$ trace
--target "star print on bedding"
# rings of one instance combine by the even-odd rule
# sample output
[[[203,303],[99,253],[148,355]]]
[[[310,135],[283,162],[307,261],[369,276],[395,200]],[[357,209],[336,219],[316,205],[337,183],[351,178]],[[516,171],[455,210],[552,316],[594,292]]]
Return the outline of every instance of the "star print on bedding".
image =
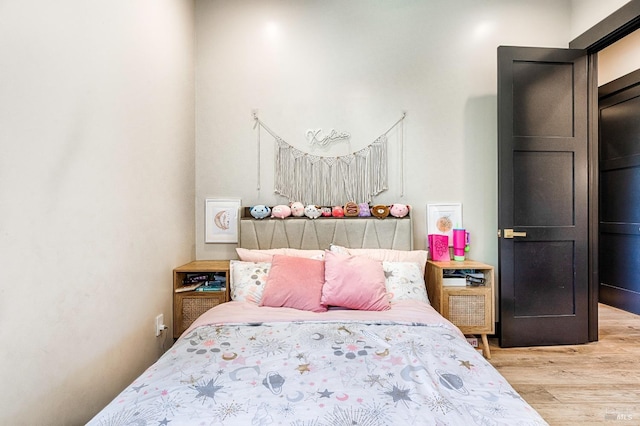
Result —
[[[542,425],[546,424],[533,409],[525,403],[500,374],[449,326],[405,323],[389,321],[303,321],[297,322],[241,323],[200,326],[190,331],[92,421],[90,425],[135,424],[201,424],[234,425],[244,424],[323,425],[360,424],[373,425],[485,425]]]

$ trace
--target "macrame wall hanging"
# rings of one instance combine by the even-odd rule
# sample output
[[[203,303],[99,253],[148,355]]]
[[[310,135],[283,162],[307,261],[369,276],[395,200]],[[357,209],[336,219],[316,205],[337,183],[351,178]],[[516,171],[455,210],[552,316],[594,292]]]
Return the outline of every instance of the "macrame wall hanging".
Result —
[[[287,198],[290,202],[299,201],[305,204],[313,204],[325,206],[342,205],[348,201],[363,202],[371,202],[372,197],[388,189],[388,173],[387,134],[405,119],[406,113],[385,132],[369,145],[355,152],[346,155],[333,157],[313,155],[300,150],[290,145],[265,125],[254,110],[253,115],[258,135],[258,190],[260,190],[260,128],[266,130],[275,140],[275,157],[274,188],[275,192]],[[402,142],[403,133],[401,130],[401,162],[403,161]],[[316,136],[319,131],[306,131],[309,140],[309,132],[315,132]],[[400,174],[404,175],[402,166]],[[331,135],[337,134],[333,130]]]

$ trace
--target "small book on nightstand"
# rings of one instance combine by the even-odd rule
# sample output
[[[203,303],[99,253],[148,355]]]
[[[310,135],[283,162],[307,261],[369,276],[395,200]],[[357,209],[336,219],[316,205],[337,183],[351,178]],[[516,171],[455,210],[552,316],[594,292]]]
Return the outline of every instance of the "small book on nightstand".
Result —
[[[201,286],[196,289],[196,291],[203,291],[216,292],[226,291],[226,281],[224,280],[215,280],[211,281],[207,281]]]
[[[442,285],[447,287],[451,286],[462,287],[466,286],[466,281],[465,277],[467,270],[444,269],[443,272]]]
[[[466,286],[466,279],[463,277],[443,277],[442,282],[444,287],[445,286],[449,287],[451,286],[462,287]]]
[[[207,273],[198,273],[194,274],[186,274],[185,278],[182,280],[182,284],[185,285],[195,284],[198,283],[202,283],[210,279],[210,275]]]

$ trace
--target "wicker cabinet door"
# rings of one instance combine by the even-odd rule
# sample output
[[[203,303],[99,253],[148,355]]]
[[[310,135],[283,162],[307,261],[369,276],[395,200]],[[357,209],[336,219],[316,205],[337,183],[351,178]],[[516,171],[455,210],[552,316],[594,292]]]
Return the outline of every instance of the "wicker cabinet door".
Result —
[[[493,333],[493,322],[491,313],[493,309],[492,300],[491,301],[492,293],[489,289],[482,288],[464,289],[459,289],[445,288],[444,293],[445,303],[443,303],[443,316],[448,319],[457,326],[464,333],[474,334],[475,333]]]
[[[176,295],[175,300],[175,308],[174,333],[174,337],[178,337],[202,314],[211,308],[225,302],[225,298],[223,294],[206,295],[189,293],[188,295]]]

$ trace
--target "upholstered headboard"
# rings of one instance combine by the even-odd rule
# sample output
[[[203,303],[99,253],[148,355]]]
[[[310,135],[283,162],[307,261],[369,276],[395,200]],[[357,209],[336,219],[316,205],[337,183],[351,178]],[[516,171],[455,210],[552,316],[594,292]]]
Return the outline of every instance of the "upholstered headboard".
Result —
[[[402,250],[413,250],[413,230],[411,217],[397,218],[390,217],[383,219],[372,217],[362,217],[326,218],[310,219],[305,217],[299,218],[273,219],[269,218],[258,220],[251,217],[240,217],[240,247],[250,249],[293,248],[298,249],[328,249],[331,244],[339,245],[350,248],[378,248]]]

